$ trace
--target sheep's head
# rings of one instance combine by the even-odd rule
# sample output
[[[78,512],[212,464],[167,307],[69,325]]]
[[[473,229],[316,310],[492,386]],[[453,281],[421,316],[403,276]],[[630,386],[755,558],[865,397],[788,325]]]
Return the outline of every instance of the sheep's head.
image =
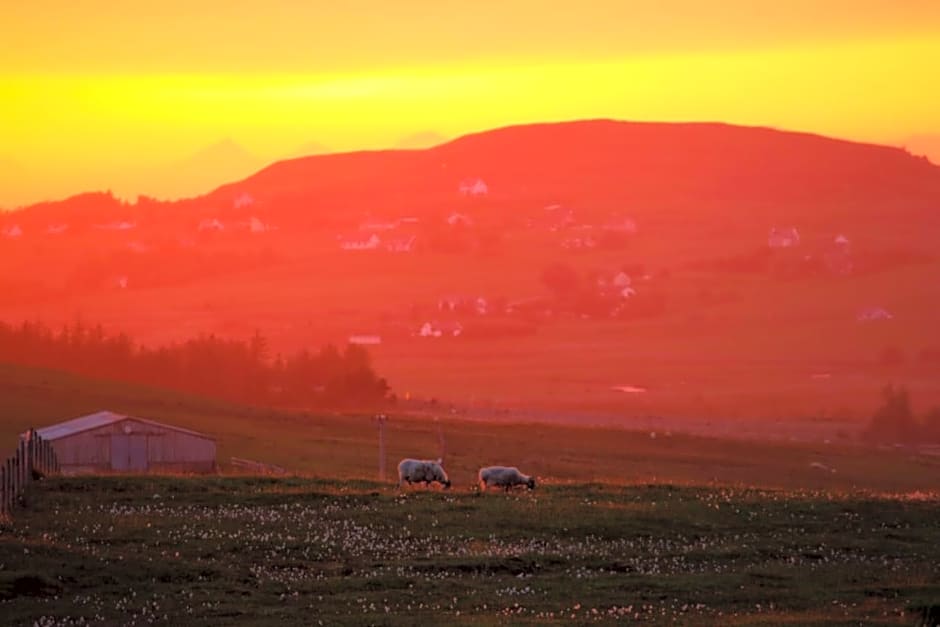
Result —
[[[536,483],[535,478],[530,476],[527,481],[526,484],[529,490],[534,490],[536,486]]]
[[[448,479],[447,479],[442,482],[444,489],[450,489],[451,487],[451,481]]]

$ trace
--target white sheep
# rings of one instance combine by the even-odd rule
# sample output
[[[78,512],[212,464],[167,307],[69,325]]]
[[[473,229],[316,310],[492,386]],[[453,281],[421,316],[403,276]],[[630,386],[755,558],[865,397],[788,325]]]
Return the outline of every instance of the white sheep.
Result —
[[[508,491],[514,487],[522,485],[527,486],[530,490],[535,488],[536,484],[534,477],[523,474],[516,467],[494,466],[480,468],[478,475],[479,483],[481,491],[485,491],[489,487],[501,487]]]
[[[398,472],[399,476],[398,487],[400,490],[404,482],[410,484],[424,482],[426,487],[429,487],[431,483],[436,482],[441,484],[445,489],[450,488],[451,483],[445,470],[444,470],[440,459],[433,460],[402,459],[398,465]]]

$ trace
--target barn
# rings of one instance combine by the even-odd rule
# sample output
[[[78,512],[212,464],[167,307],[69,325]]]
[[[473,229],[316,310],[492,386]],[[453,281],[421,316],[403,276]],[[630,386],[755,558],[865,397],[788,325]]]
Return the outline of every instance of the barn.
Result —
[[[115,472],[171,472],[200,473],[213,472],[216,467],[216,440],[210,436],[175,426],[107,411],[101,411],[36,430],[38,435],[52,444],[63,473],[68,474]]]

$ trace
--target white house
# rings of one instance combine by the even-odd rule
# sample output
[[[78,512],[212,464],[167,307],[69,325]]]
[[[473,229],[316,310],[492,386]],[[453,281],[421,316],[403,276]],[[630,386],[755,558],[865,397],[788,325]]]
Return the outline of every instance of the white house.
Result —
[[[632,282],[631,278],[626,273],[621,271],[622,272],[617,273],[612,280],[612,284],[617,287],[623,287],[630,286]]]
[[[379,345],[382,343],[381,336],[377,335],[351,335],[348,339],[348,344],[365,345]]]
[[[205,231],[223,231],[225,227],[223,223],[219,220],[215,218],[208,218],[200,221],[198,225],[198,231],[202,232]]]
[[[477,197],[486,196],[488,193],[488,186],[481,178],[472,178],[461,181],[458,187],[458,190],[461,195],[468,197]]]
[[[856,319],[860,322],[865,322],[891,320],[895,317],[892,314],[883,308],[879,307],[869,307],[860,311],[857,315]]]
[[[420,337],[431,337],[435,338],[446,337],[458,337],[462,334],[463,328],[462,324],[458,322],[447,324],[443,324],[435,322],[425,322],[416,334]]]
[[[23,230],[19,226],[15,224],[4,228],[2,232],[3,236],[9,238],[20,238],[23,234]]]
[[[255,203],[255,199],[250,194],[243,192],[236,196],[233,202],[233,208],[238,209],[251,206]]]
[[[387,251],[397,253],[408,253],[413,252],[416,239],[416,236],[412,236],[405,238],[399,238],[387,241],[385,247]]]
[[[375,250],[380,246],[381,242],[380,238],[373,232],[367,239],[357,238],[342,239],[340,245],[341,249],[346,250]]]
[[[133,229],[137,226],[135,222],[123,221],[116,222],[106,224],[95,225],[96,228],[104,230],[109,230],[124,231]]]
[[[59,235],[64,233],[68,230],[69,226],[68,224],[51,224],[46,228],[46,233],[50,235]]]
[[[454,227],[459,226],[463,226],[468,227],[473,226],[474,223],[472,219],[467,215],[455,212],[450,215],[446,220],[447,224]]]
[[[274,229],[271,226],[266,224],[262,221],[256,217],[252,216],[248,222],[248,228],[251,233],[256,234],[263,233]]]
[[[786,248],[795,247],[800,244],[800,235],[796,228],[791,226],[780,228],[775,227],[770,230],[768,237],[768,246],[771,248]]]
[[[637,224],[632,218],[623,218],[604,225],[604,230],[622,234],[633,235],[637,233]]]

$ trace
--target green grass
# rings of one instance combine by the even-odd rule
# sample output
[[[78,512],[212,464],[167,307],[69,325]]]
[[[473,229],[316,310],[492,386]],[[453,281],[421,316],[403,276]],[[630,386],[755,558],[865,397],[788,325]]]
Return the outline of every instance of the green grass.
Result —
[[[179,624],[469,624],[579,622],[617,618],[679,624],[912,624],[920,607],[939,605],[940,497],[890,498],[872,495],[642,484],[618,486],[591,484],[549,486],[531,493],[479,493],[473,490],[398,492],[370,482],[310,479],[106,477],[49,479],[32,485],[14,523],[0,529],[0,608],[5,624],[76,624],[79,619],[108,624],[175,622]]]
[[[936,489],[940,459],[903,450],[874,450],[847,442],[824,444],[738,441],[660,433],[653,440],[648,432],[551,424],[511,424],[464,421],[448,415],[418,417],[393,414],[388,424],[387,476],[394,477],[397,461],[404,457],[437,458],[441,433],[446,443],[445,464],[456,486],[472,486],[479,466],[507,462],[550,482],[655,482],[758,486],[794,489],[871,490],[893,492]],[[374,479],[377,474],[378,434],[369,416],[277,411],[233,405],[159,389],[84,378],[46,370],[0,365],[0,452],[15,445],[16,435],[31,426],[41,427],[104,408],[204,432],[218,438],[218,461],[224,465],[232,455],[280,465],[296,473],[342,479]],[[837,471],[831,472],[812,467],[815,461]]]

